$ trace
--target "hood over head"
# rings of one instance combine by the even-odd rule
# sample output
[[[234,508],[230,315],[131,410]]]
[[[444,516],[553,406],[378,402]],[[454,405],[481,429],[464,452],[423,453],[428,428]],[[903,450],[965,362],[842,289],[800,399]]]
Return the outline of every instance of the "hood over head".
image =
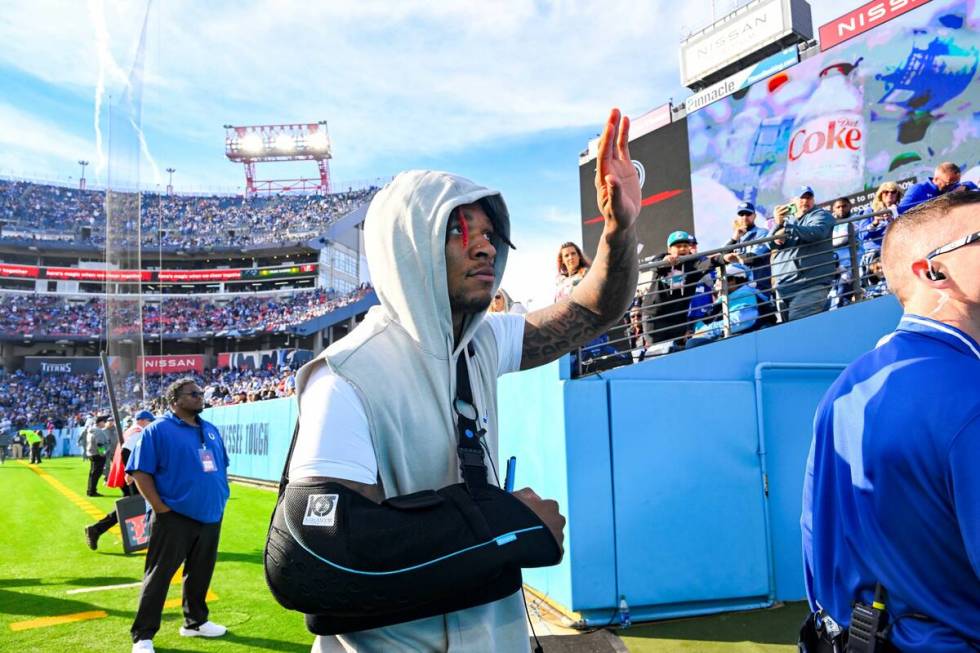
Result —
[[[382,307],[371,310],[383,310],[392,321],[401,326],[428,353],[444,358],[451,354],[453,333],[448,289],[445,250],[447,228],[451,212],[458,206],[479,202],[493,222],[497,236],[493,293],[499,287],[505,267],[510,239],[509,213],[499,192],[480,186],[469,180],[449,173],[432,171],[408,171],[402,173],[375,195],[368,210],[364,225],[365,251],[373,285]],[[464,327],[464,335],[457,349],[467,343],[485,314],[485,310],[469,317]]]

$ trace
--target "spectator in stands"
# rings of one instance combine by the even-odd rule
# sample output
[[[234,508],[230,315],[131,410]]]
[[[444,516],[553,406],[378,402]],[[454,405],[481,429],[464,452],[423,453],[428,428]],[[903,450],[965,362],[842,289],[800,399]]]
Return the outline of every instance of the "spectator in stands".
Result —
[[[675,340],[683,339],[691,329],[687,322],[687,314],[691,298],[695,295],[698,283],[711,267],[711,262],[702,257],[692,256],[694,237],[686,231],[674,231],[668,236],[666,253],[654,257],[653,261],[662,263],[654,271],[654,280],[642,300],[642,320],[645,327],[644,335],[647,342],[658,344],[665,352]]]
[[[716,265],[723,261],[727,263],[739,263],[747,267],[755,284],[756,288],[765,292],[771,287],[769,259],[770,244],[760,244],[749,247],[739,247],[726,254],[716,256],[714,261]],[[741,202],[737,207],[737,213],[733,225],[733,237],[724,245],[728,247],[755,240],[766,238],[768,234],[767,230],[756,225],[757,212],[752,202]]]
[[[832,233],[833,244],[837,267],[837,274],[829,296],[830,303],[829,308],[834,309],[845,306],[854,301],[854,292],[853,285],[855,277],[859,272],[853,269],[853,263],[860,263],[862,255],[861,242],[857,235],[856,223],[844,222],[852,217],[852,205],[849,197],[840,197],[833,202],[832,209],[832,214],[837,222],[834,226]],[[854,249],[854,261],[852,262],[851,253],[852,242]]]
[[[864,294],[866,298],[872,298],[882,296],[889,293],[889,291],[884,274],[880,251],[870,252],[868,263],[868,269],[867,274],[863,278]]]
[[[835,264],[831,238],[835,220],[829,212],[816,206],[813,190],[808,186],[802,186],[791,204],[778,206],[774,212],[774,225],[769,235],[777,237],[773,244],[774,254],[771,267],[783,321],[797,319],[822,312],[826,306],[829,292],[834,282]]]
[[[974,190],[978,187],[971,182],[961,182],[961,168],[953,162],[943,162],[936,167],[933,177],[912,186],[905,195],[898,206],[898,213],[901,214],[918,205],[947,193],[962,190]]]
[[[520,314],[526,314],[527,311],[520,302],[515,302],[507,292],[503,288],[499,288],[496,293],[492,302],[489,308],[489,312],[496,312]]]
[[[754,326],[759,316],[759,292],[750,285],[750,273],[746,266],[735,262],[725,266],[725,278],[727,282],[727,289],[729,320],[729,334],[732,335],[746,331]],[[725,321],[722,313],[724,309],[723,302],[725,289],[720,275],[714,284],[715,305],[716,309],[715,314],[716,318],[708,322],[699,321],[695,324],[693,336],[686,342],[686,348],[692,348],[725,336]]]
[[[582,252],[578,245],[572,242],[566,242],[560,246],[557,260],[558,276],[556,280],[555,302],[571,295],[573,289],[585,276],[591,264]]]
[[[858,226],[864,253],[880,250],[886,228],[894,218],[893,213],[865,218]],[[881,184],[878,188],[872,201],[870,209],[872,214],[886,210],[890,210],[897,215],[897,208],[903,198],[903,191],[896,183],[888,181]]]

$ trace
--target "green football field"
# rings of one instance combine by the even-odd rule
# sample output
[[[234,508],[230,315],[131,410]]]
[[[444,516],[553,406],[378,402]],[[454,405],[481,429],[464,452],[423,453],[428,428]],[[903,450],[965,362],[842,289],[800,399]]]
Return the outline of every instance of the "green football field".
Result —
[[[143,555],[124,555],[117,529],[102,536],[98,552],[87,549],[82,528],[113,508],[118,490],[100,490],[113,496],[89,498],[84,495],[88,464],[78,458],[55,458],[37,467],[8,459],[0,470],[0,651],[30,651],[68,653],[129,651],[129,629],[136,605],[143,568]],[[301,615],[285,611],[274,602],[265,585],[262,567],[262,546],[275,495],[270,491],[233,483],[222,531],[218,560],[209,598],[212,619],[229,627],[227,636],[213,640],[180,637],[177,631],[182,622],[179,579],[171,588],[161,630],[153,641],[158,651],[184,652],[309,651],[312,636],[306,632]],[[695,651],[732,653],[796,651],[794,632],[804,613],[801,604],[778,609],[636,626],[620,633],[631,652]]]

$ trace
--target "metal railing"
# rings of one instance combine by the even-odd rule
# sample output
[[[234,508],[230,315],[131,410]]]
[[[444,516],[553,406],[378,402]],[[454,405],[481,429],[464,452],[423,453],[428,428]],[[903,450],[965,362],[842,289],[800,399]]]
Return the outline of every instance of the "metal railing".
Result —
[[[808,251],[798,258],[778,260],[780,266],[791,263],[794,275],[809,273],[804,283],[787,283],[780,289],[780,275],[772,272],[776,251],[770,243],[784,238],[776,235],[683,256],[673,261],[653,257],[640,261],[640,281],[633,305],[620,323],[609,330],[603,337],[580,348],[573,358],[573,376],[580,376],[772,326],[789,320],[784,306],[802,293],[826,286],[827,296],[818,313],[887,293],[882,273],[872,274],[877,244],[864,252],[863,233],[857,224],[873,217],[894,218],[893,210],[884,210],[835,221],[835,228],[846,224],[846,234],[836,233],[825,239],[804,243]],[[752,276],[747,284],[755,298],[755,318],[741,320],[733,309],[726,254],[737,253]],[[682,283],[664,283],[671,270],[680,270]],[[749,253],[764,245],[767,251],[756,256]],[[692,308],[692,300],[699,296],[700,306]],[[839,254],[826,260],[833,251]]]

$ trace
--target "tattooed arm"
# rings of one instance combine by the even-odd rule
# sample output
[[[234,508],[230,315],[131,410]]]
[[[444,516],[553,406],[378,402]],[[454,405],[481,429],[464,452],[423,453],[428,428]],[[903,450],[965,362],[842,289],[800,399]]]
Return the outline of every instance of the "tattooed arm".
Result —
[[[549,362],[595,338],[624,316],[635,293],[638,273],[637,242],[634,224],[640,210],[641,197],[638,178],[629,153],[628,144],[629,119],[613,108],[605,126],[598,148],[596,176],[597,201],[605,222],[595,258],[585,277],[575,288],[569,298],[527,315],[523,345],[521,369],[528,369]]]

